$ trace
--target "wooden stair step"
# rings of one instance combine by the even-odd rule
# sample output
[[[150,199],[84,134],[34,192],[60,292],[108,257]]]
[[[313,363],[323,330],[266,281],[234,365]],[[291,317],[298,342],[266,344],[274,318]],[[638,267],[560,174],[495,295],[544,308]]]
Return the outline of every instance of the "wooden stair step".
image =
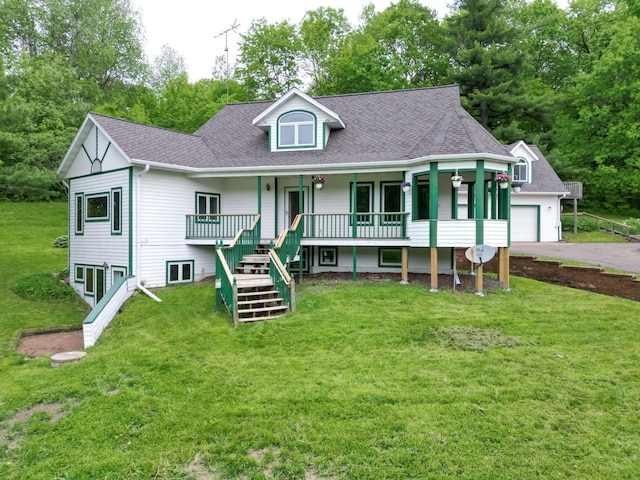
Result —
[[[238,306],[245,305],[259,304],[270,303],[278,303],[279,305],[283,305],[283,299],[279,297],[274,297],[276,298],[266,298],[251,300],[238,301]]]
[[[280,318],[284,317],[284,314],[280,315],[272,315],[261,317],[260,317],[238,318],[238,322],[241,323],[246,323],[262,321],[271,320]]]
[[[238,293],[238,297],[254,296],[261,295],[268,295],[279,294],[278,290],[274,290],[270,289],[272,290],[260,290],[251,292],[239,291]]]
[[[288,308],[286,305],[282,304],[282,305],[271,306],[267,307],[263,307],[252,309],[247,309],[237,310],[240,312],[244,312],[246,313],[251,312],[255,313],[259,312],[263,312],[270,311],[287,309]]]

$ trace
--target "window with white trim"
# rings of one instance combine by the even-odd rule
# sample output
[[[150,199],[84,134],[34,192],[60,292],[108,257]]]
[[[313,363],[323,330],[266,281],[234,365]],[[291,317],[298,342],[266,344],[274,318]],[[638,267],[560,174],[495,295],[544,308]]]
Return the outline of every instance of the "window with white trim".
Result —
[[[112,211],[111,234],[122,234],[122,188],[115,188],[111,190]]]
[[[316,143],[315,139],[316,121],[315,116],[311,113],[299,111],[283,114],[278,121],[278,147],[313,147]]]
[[[167,285],[185,283],[193,283],[194,260],[189,260],[187,261],[167,261]]]
[[[514,181],[522,182],[527,184],[529,181],[528,168],[528,162],[523,158],[519,158],[518,163],[514,165],[513,170],[513,177]]]
[[[84,220],[83,205],[84,201],[82,192],[75,195],[76,202],[75,233],[77,235],[83,234],[84,226]]]
[[[87,221],[107,221],[109,218],[109,193],[101,193],[99,194],[86,195],[86,211],[85,213]]]
[[[355,212],[373,212],[373,182],[364,182],[362,183],[358,182],[356,188],[356,201]],[[373,219],[372,215],[357,215],[356,220],[359,225],[373,225]],[[352,181],[350,184],[350,206],[352,212],[353,210],[353,190],[354,186]]]
[[[196,218],[197,222],[203,223],[201,222],[219,223],[219,217],[206,217],[205,215],[216,215],[220,214],[220,195],[216,194],[200,192],[196,192],[196,214],[202,215]]]
[[[392,212],[396,214],[385,215],[382,220],[384,224],[398,224],[401,220],[401,216],[397,213],[402,211],[402,191],[400,182],[395,182],[391,183],[385,182],[381,182],[381,206],[383,212]]]

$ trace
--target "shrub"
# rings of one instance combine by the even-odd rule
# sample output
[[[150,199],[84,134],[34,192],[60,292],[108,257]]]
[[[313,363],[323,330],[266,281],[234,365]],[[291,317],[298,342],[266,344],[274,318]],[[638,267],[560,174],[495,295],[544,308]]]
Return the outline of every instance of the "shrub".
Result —
[[[624,221],[624,223],[630,226],[630,233],[633,235],[639,235],[640,233],[640,218],[629,218]]]
[[[75,297],[75,292],[72,287],[62,281],[57,275],[46,273],[28,275],[17,281],[14,287],[14,291],[21,297],[30,300],[60,300],[71,299]]]
[[[68,248],[68,235],[64,235],[56,238],[53,244],[54,247],[59,248]]]
[[[578,220],[577,225],[579,232],[588,232],[596,230],[596,221],[595,219],[579,216],[577,220]],[[564,231],[573,231],[573,216],[563,215],[561,219],[562,229]]]

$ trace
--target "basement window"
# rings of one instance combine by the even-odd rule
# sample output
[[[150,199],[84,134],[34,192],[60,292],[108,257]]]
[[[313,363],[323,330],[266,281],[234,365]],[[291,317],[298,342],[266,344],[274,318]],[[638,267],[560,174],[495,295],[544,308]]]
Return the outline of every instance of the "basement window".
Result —
[[[194,260],[189,260],[187,261],[167,261],[167,285],[186,283],[193,283]]]

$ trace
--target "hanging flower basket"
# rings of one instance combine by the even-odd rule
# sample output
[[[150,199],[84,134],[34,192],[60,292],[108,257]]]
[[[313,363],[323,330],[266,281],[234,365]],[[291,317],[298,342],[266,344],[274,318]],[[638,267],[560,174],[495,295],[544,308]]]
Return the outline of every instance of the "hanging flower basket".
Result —
[[[507,173],[501,173],[497,175],[496,174],[495,180],[498,184],[500,189],[504,189],[508,188],[511,178]]]
[[[316,189],[322,189],[324,185],[325,179],[323,175],[314,175],[311,180],[312,180],[313,185],[314,183]]]
[[[454,188],[458,188],[460,187],[463,180],[463,177],[460,175],[456,174],[451,177],[452,187]]]
[[[402,189],[405,193],[410,191],[411,189],[411,183],[409,182],[403,181],[401,184]]]
[[[514,193],[519,193],[523,184],[522,182],[512,182],[512,189]]]

